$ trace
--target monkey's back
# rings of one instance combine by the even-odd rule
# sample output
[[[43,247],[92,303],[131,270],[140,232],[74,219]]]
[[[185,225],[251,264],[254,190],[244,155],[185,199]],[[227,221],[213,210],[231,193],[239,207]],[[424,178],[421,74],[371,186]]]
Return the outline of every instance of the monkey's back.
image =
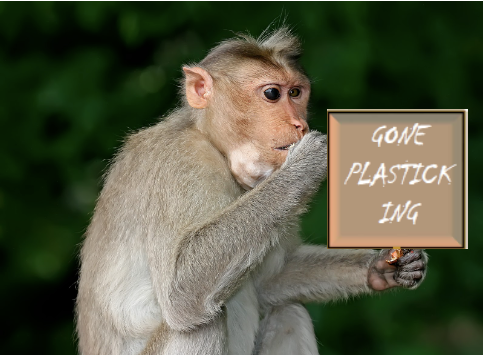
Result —
[[[77,304],[77,327],[81,354],[137,354],[143,349],[151,334],[163,321],[163,312],[153,288],[167,289],[165,275],[151,275],[148,258],[149,236],[162,239],[177,238],[195,225],[200,224],[221,211],[238,197],[243,192],[231,175],[225,159],[187,119],[187,113],[179,109],[157,125],[140,131],[130,136],[113,161],[106,175],[103,189],[98,200],[92,220],[87,230],[81,253],[81,266]],[[166,263],[166,260],[154,260],[158,263]]]

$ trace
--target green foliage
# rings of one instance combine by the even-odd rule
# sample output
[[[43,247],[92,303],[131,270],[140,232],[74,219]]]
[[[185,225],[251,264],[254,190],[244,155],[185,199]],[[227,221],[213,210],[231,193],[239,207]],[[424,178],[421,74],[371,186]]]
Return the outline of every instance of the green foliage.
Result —
[[[73,309],[76,292],[78,246],[93,210],[105,167],[127,133],[153,123],[177,104],[177,82],[182,64],[200,60],[214,44],[232,35],[232,31],[249,31],[257,36],[278,16],[288,14],[287,23],[294,25],[304,44],[303,64],[313,81],[310,125],[325,132],[327,108],[469,108],[469,146],[473,153],[483,151],[482,135],[483,29],[481,3],[283,3],[146,3],[116,2],[84,3],[0,3],[0,119],[2,136],[0,143],[0,272],[2,287],[0,309],[4,324],[0,348],[1,354],[76,354],[73,330]],[[473,232],[469,250],[432,250],[429,274],[425,284],[415,292],[400,291],[333,304],[309,306],[323,354],[478,354],[483,346],[483,266],[478,250],[483,244],[479,234],[482,230],[483,195],[478,176],[483,162],[483,154],[474,154],[468,158],[471,165],[469,215]],[[308,241],[323,243],[326,237],[326,190],[324,185],[303,222],[303,232]]]

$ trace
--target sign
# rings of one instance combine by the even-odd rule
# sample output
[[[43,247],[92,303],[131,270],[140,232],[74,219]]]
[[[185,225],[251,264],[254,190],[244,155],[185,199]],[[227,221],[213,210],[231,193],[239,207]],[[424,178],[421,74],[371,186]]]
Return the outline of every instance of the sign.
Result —
[[[406,248],[467,248],[467,110],[328,110],[328,248],[391,248],[395,246]]]

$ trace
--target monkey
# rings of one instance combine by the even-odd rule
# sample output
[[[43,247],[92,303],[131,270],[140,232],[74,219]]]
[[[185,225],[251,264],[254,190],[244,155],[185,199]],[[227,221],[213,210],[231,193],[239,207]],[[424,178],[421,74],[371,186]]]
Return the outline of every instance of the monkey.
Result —
[[[302,243],[299,231],[299,220],[327,173],[327,137],[319,132],[309,130],[307,108],[310,92],[310,81],[300,65],[301,41],[285,26],[255,37],[240,34],[215,46],[201,62],[184,66],[180,106],[154,125],[131,134],[117,153],[104,177],[104,184],[81,247],[76,317],[79,352],[83,355],[160,355],[189,354],[217,355],[318,354],[317,344],[310,316],[303,304],[307,302],[323,302],[382,291],[395,287],[416,289],[426,276],[427,255],[421,250],[411,250],[394,265],[388,265],[389,251],[334,249]]]

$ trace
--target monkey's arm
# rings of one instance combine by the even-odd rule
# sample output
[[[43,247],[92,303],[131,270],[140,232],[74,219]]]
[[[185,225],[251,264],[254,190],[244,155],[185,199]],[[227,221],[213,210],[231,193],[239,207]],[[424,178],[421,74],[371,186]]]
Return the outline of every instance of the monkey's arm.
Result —
[[[260,290],[260,297],[263,305],[277,305],[289,302],[323,302],[336,299],[347,298],[353,295],[372,292],[367,282],[369,266],[377,254],[377,251],[360,249],[356,250],[329,250],[323,246],[302,245],[287,257],[286,263],[281,272],[270,279],[262,283]]]
[[[398,286],[403,286],[409,288],[416,288],[425,276],[427,257],[423,251],[418,250],[402,259],[398,266],[389,265],[386,261],[389,257],[389,250],[378,251],[361,249],[347,250],[329,250],[325,247],[320,246],[302,245],[289,256],[284,268],[261,288],[260,297],[264,305],[276,305],[291,302],[323,302],[352,296],[365,293],[370,293],[374,290],[379,291]]]
[[[170,231],[171,236],[162,240],[155,235],[149,237],[147,248],[155,291],[160,302],[164,317],[170,327],[179,330],[186,330],[208,322],[220,313],[225,302],[243,281],[244,275],[263,260],[268,251],[278,243],[278,233],[274,232],[276,226],[283,222],[287,216],[295,214],[299,207],[317,188],[325,173],[325,137],[315,132],[305,136],[291,151],[284,166],[254,189],[240,197],[236,202],[205,223],[189,227],[184,231]],[[165,279],[159,279],[160,275],[165,275]]]

